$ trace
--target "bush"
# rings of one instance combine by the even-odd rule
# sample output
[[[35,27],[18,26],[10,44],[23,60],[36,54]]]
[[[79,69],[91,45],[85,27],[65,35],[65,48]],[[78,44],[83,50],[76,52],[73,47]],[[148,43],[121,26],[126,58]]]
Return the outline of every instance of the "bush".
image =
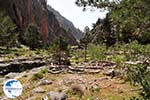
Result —
[[[91,86],[89,90],[93,93],[97,93],[100,92],[100,88],[97,86]]]
[[[150,74],[150,70],[148,68],[149,64],[145,62],[144,64],[132,65],[131,64],[128,68],[127,72],[126,76],[127,74],[127,78],[130,82],[131,81],[132,84],[137,84],[141,86],[142,87],[142,91],[141,94],[145,100],[146,100],[150,99],[150,77],[149,79]]]
[[[48,73],[48,69],[46,68],[42,68],[39,72],[33,75],[33,80],[35,80],[42,79],[44,75],[44,74]]]
[[[117,55],[113,57],[112,60],[113,61],[119,66],[117,67],[120,67],[122,63],[126,61],[126,57],[123,55]]]
[[[40,73],[44,74],[48,73],[48,69],[46,68],[44,68],[40,70]]]
[[[104,60],[106,57],[105,53],[106,51],[106,46],[102,45],[99,45],[89,44],[89,57],[90,55],[91,59],[96,60]]]
[[[69,58],[70,54],[70,50],[69,46],[68,41],[65,37],[61,36],[57,37],[54,41],[52,46],[51,44],[51,47],[49,49],[52,54],[52,57],[55,62],[55,64],[64,65],[70,65],[70,61]]]
[[[33,80],[36,80],[44,78],[43,77],[43,73],[37,72],[39,73],[34,74],[33,76]]]
[[[143,100],[143,99],[135,97],[132,97],[128,99],[124,99],[127,100]]]
[[[30,23],[27,28],[24,34],[23,38],[25,42],[26,45],[30,47],[31,50],[36,50],[37,48],[41,48],[43,44],[42,37],[42,33],[41,35],[40,28],[34,23]]]

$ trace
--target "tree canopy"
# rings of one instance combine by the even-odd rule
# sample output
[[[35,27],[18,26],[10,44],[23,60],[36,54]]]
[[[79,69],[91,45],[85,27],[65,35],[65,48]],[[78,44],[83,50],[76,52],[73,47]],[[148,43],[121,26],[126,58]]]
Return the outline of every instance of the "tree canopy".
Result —
[[[5,11],[1,10],[0,9],[1,14],[0,12],[0,46],[4,46],[8,48],[7,49],[10,47],[16,46],[18,42],[18,38],[17,27],[13,22],[10,17],[9,17]]]
[[[38,48],[42,47],[42,35],[38,26],[34,23],[30,23],[27,28],[25,33],[24,34],[24,38],[26,45],[27,45],[31,48],[29,49],[36,50],[34,49]]]
[[[97,9],[108,10],[109,12],[107,17],[111,25],[110,29],[111,31],[115,36],[117,40],[118,41],[129,42],[136,39],[137,40],[141,43],[145,44],[150,43],[150,38],[148,38],[150,35],[150,9],[149,11],[150,5],[150,1],[148,0],[77,0],[76,3],[79,6],[84,7],[85,10],[87,7],[91,7],[91,9]]]

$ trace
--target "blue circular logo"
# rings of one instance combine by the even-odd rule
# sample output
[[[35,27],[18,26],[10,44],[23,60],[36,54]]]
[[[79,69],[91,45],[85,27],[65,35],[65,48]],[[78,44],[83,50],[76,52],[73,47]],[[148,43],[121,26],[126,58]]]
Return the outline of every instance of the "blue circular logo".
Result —
[[[8,80],[4,83],[3,90],[6,96],[10,98],[16,98],[21,95],[22,91],[22,86],[20,82],[18,80],[14,79],[10,79]]]

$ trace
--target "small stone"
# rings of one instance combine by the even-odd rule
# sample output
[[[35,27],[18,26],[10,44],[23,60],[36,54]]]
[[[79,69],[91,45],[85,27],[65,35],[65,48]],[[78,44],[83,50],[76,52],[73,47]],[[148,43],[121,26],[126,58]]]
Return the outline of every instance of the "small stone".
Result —
[[[33,93],[45,93],[46,92],[43,88],[39,87],[33,89]]]
[[[66,100],[67,96],[67,94],[63,92],[62,92],[50,91],[47,95],[49,99],[50,97],[50,100]]]
[[[43,85],[48,85],[52,84],[52,81],[50,80],[43,80],[39,82],[38,85],[38,86]]]
[[[73,83],[73,80],[69,78],[64,78],[62,82],[64,85]]]

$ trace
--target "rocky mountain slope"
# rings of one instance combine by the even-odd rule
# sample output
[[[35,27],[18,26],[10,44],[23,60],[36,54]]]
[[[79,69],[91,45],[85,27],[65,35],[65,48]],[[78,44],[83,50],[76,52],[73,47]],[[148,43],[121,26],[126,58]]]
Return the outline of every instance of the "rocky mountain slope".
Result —
[[[60,14],[59,12],[54,9],[49,5],[48,6],[48,10],[52,12],[53,12],[53,13],[56,17],[56,18],[58,21],[61,27],[65,28],[65,29],[70,31],[71,33],[72,31],[72,34],[75,38],[79,40],[80,39],[83,37],[83,32],[80,30],[76,28],[75,27],[72,22],[67,19]]]
[[[53,13],[47,9],[47,1],[45,0],[0,0],[0,9],[2,9],[6,10],[8,14],[16,24],[18,27],[18,31],[22,34],[23,34],[25,30],[29,23],[36,23],[40,28],[43,38],[44,43],[51,43],[57,36],[61,35],[67,38],[68,39],[70,44],[73,45],[77,44],[75,37],[70,33],[72,32],[67,31],[62,27],[60,25],[58,21]]]

